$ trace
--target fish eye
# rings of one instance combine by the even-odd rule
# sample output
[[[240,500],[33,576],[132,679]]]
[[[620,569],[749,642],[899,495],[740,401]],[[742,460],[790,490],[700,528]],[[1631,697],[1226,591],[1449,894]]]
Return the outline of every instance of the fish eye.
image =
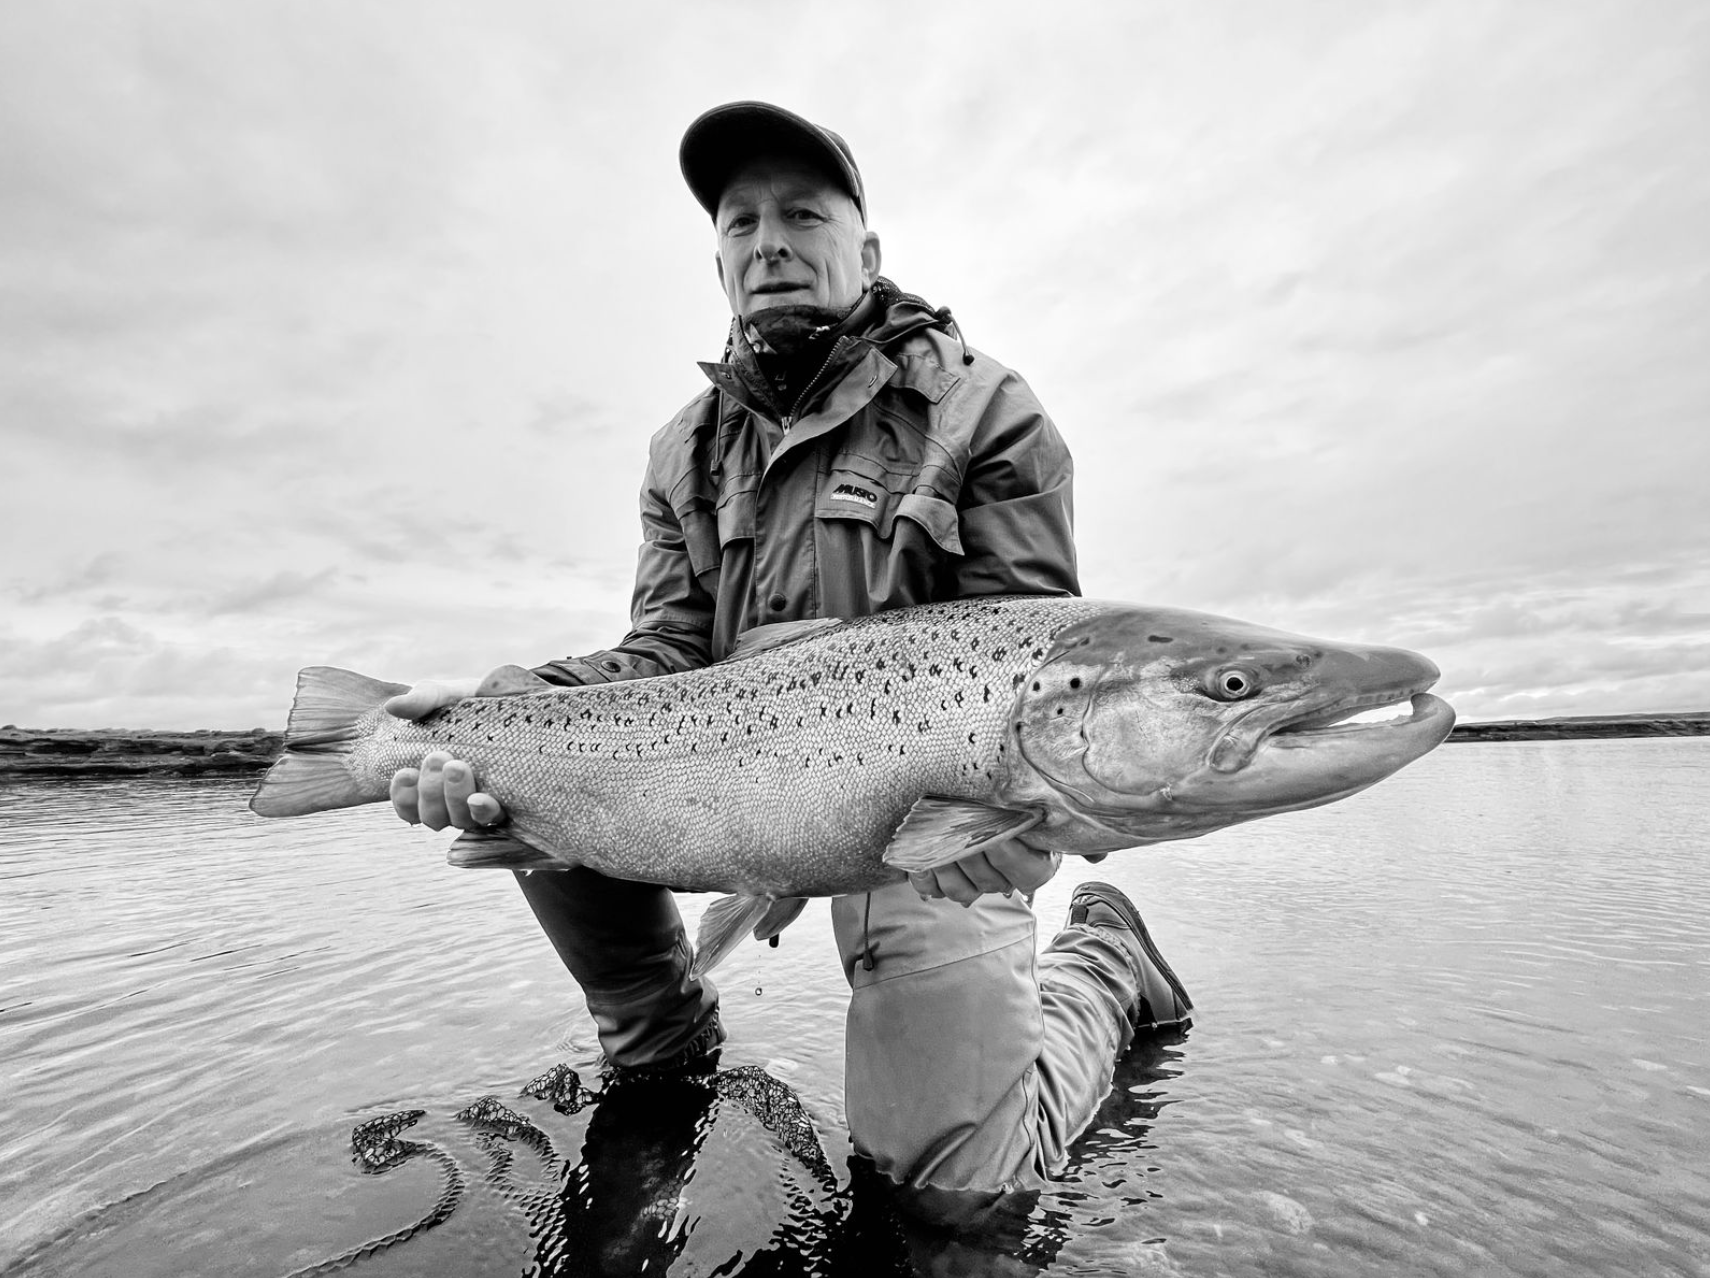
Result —
[[[1247,698],[1259,690],[1259,682],[1255,674],[1246,667],[1225,667],[1214,673],[1208,681],[1208,689],[1212,695],[1222,700],[1233,701]]]

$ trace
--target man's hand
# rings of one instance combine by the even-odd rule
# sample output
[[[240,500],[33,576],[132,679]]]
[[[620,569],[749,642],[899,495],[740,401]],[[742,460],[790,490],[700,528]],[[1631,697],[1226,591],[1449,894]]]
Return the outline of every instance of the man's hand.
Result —
[[[416,683],[407,691],[389,699],[382,705],[385,712],[399,718],[413,721],[418,720],[437,710],[453,705],[462,700],[477,695],[484,679],[466,679],[462,680],[427,680]]]
[[[951,899],[966,907],[985,893],[1031,894],[1054,876],[1061,863],[1061,854],[1034,849],[1018,839],[1011,839],[990,846],[936,870],[910,873],[909,882],[923,897]]]
[[[404,768],[393,774],[389,795],[395,812],[404,821],[438,830],[451,826],[465,831],[501,825],[507,817],[498,800],[478,790],[473,767],[441,750],[426,755],[420,768]],[[516,690],[515,667],[503,667],[480,679],[420,682],[383,704],[387,714],[415,721],[473,695],[499,695]]]
[[[461,830],[489,828],[503,823],[507,817],[499,800],[478,790],[473,767],[443,751],[433,751],[424,757],[421,767],[400,769],[394,774],[390,786],[390,797],[395,812],[403,820],[438,830],[451,826]]]

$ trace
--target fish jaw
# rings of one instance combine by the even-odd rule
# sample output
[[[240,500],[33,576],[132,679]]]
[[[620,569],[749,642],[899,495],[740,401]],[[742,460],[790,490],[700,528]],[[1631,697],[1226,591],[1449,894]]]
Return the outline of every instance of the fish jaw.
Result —
[[[1194,795],[1184,786],[1183,799],[1211,806],[1234,805],[1258,816],[1316,806],[1354,794],[1386,778],[1430,752],[1447,738],[1457,718],[1453,709],[1445,700],[1421,691],[1408,698],[1409,713],[1403,718],[1367,723],[1338,722],[1314,727],[1283,727],[1267,736],[1244,766],[1223,784],[1207,780],[1201,795]]]
[[[1453,709],[1426,691],[1440,675],[1433,662],[1406,649],[1335,643],[1181,610],[1120,609],[1064,630],[1031,678],[1020,687],[1010,724],[1011,792],[1051,810],[1040,840],[1067,851],[1099,851],[1195,836],[1246,820],[1328,803],[1373,785],[1442,743],[1455,723]],[[1346,723],[1373,707],[1406,703],[1407,717],[1383,723]]]

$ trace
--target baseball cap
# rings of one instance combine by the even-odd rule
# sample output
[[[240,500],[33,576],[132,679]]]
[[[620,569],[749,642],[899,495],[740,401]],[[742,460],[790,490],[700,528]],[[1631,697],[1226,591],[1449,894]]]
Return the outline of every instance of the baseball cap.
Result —
[[[733,173],[755,155],[773,153],[800,157],[825,169],[843,185],[865,220],[866,212],[863,184],[850,149],[841,136],[781,107],[758,101],[738,101],[709,109],[690,124],[683,137],[679,152],[680,166],[691,192],[709,215],[715,215],[720,196]]]

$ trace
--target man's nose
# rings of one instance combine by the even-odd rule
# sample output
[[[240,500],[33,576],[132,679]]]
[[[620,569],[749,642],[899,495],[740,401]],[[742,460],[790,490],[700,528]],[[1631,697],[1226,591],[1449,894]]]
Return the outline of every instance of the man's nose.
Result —
[[[783,221],[780,217],[769,214],[761,214],[755,242],[755,253],[757,258],[767,261],[789,257],[791,253]]]

